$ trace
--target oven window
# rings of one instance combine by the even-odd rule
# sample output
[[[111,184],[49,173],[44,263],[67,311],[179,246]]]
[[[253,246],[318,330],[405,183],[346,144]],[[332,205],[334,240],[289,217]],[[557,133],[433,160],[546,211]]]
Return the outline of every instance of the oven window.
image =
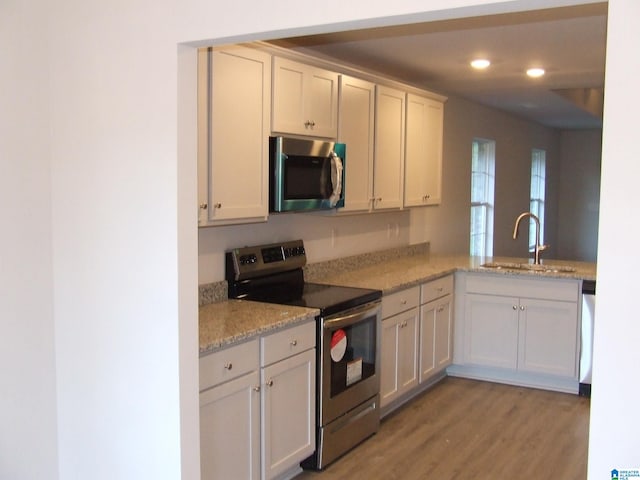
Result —
[[[330,197],[332,192],[331,177],[331,161],[329,158],[306,156],[302,156],[288,155],[284,164],[284,197],[286,200],[309,199],[325,199]]]
[[[371,316],[355,324],[337,329],[331,332],[330,341],[330,350],[331,358],[330,363],[331,381],[330,396],[333,397],[343,392],[352,386],[375,374],[376,354],[376,316]]]

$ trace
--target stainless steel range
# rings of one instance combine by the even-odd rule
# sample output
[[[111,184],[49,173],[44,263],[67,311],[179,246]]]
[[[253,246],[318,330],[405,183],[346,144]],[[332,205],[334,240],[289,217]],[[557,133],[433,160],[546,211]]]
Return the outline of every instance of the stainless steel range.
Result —
[[[317,320],[317,406],[316,419],[317,429],[316,452],[301,464],[304,468],[321,469],[376,432],[379,428],[380,348],[381,291],[304,282],[303,267],[306,263],[306,254],[302,240],[234,249],[226,253],[226,276],[229,286],[229,298],[311,307],[321,310]]]

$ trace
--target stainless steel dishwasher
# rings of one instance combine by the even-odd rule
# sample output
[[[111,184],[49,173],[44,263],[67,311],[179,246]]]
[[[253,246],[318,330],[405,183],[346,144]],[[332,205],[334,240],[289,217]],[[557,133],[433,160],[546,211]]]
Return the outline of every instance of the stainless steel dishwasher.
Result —
[[[591,395],[593,348],[593,337],[595,317],[595,301],[596,281],[584,280],[582,284],[581,330],[580,343],[579,395],[588,397]]]

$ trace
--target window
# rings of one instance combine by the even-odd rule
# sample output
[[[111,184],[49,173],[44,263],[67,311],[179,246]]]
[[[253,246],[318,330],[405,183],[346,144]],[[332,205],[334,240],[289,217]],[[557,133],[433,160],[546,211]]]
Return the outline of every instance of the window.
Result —
[[[545,187],[545,175],[546,151],[539,149],[532,149],[531,174],[530,207],[530,212],[537,216],[540,222],[540,243],[543,244],[544,233]],[[535,222],[530,219],[529,230],[529,252],[534,251],[536,239],[535,234]]]
[[[495,164],[495,141],[488,140],[474,139],[472,143],[471,195],[470,247],[470,255],[475,256],[493,256],[493,228],[494,206]]]

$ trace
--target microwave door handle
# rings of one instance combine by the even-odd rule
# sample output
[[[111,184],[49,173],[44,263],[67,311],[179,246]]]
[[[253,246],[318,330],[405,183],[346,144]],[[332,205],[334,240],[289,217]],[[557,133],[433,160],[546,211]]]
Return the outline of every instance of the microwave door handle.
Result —
[[[340,197],[342,191],[342,187],[343,167],[342,160],[336,153],[332,151],[330,155],[331,161],[331,178],[333,189],[332,193],[329,199],[329,202],[332,207],[336,205]]]

